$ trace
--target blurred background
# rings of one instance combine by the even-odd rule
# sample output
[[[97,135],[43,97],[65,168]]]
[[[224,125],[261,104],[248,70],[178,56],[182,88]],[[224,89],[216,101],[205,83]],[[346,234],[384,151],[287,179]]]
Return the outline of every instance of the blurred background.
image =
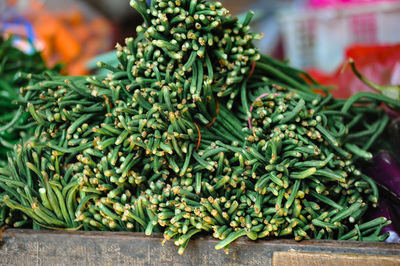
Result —
[[[346,60],[351,57],[363,73],[376,82],[384,84],[400,84],[400,0],[394,0],[222,0],[223,5],[236,16],[243,17],[248,10],[253,10],[255,15],[252,25],[254,31],[264,33],[264,38],[256,44],[260,51],[278,59],[285,60],[293,66],[307,70],[318,80],[324,84],[341,88],[335,92],[337,96],[346,97],[354,92],[366,88],[348,71]],[[15,34],[26,37],[16,41],[15,45],[29,53],[32,48],[27,42],[32,42],[35,48],[41,51],[49,66],[61,61],[64,65],[64,74],[81,75],[90,73],[95,67],[95,61],[113,58],[113,50],[117,42],[123,43],[124,37],[135,36],[135,29],[141,22],[140,15],[128,5],[130,0],[0,0],[0,34]]]

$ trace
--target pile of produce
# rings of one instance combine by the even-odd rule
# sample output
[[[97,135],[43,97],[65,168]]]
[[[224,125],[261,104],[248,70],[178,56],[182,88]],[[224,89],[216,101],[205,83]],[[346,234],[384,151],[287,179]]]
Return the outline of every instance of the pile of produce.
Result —
[[[27,54],[12,45],[15,40],[13,37],[7,38],[0,36],[0,167],[7,165],[7,153],[12,151],[14,145],[21,139],[26,139],[31,134],[30,129],[35,125],[28,122],[29,114],[24,112],[23,107],[18,105],[18,103],[25,100],[20,95],[19,90],[21,86],[26,86],[29,81],[18,76],[18,73],[21,71],[34,74],[41,73],[46,70],[46,66],[39,52],[31,54]],[[5,223],[11,225],[16,222],[15,226],[21,226],[30,223],[27,216],[14,211],[9,212],[9,210],[4,203],[0,202],[0,227]],[[0,196],[4,191],[4,184],[0,183]]]
[[[143,16],[144,24],[137,28],[138,38],[126,38],[125,46],[117,45],[118,67],[99,62],[99,67],[109,70],[108,76],[69,77],[49,74],[21,74],[36,82],[20,90],[24,98],[21,104],[29,114],[28,123],[35,122],[34,137],[16,145],[7,167],[0,170],[0,182],[6,189],[0,200],[13,209],[21,211],[32,219],[34,228],[134,231],[146,233],[162,232],[166,240],[172,239],[182,253],[193,235],[205,233],[221,240],[215,248],[227,248],[231,242],[244,235],[253,240],[269,237],[288,237],[297,239],[326,239],[384,241],[389,233],[381,234],[383,227],[391,223],[386,218],[364,219],[364,213],[378,203],[378,189],[373,180],[360,170],[360,164],[371,159],[377,140],[388,126],[389,118],[384,111],[377,108],[383,102],[400,108],[400,102],[375,93],[363,93],[346,100],[338,100],[305,73],[258,53],[251,42],[261,36],[250,31],[251,11],[240,23],[220,3],[193,0],[153,1],[149,7],[145,1],[131,1],[131,5]]]

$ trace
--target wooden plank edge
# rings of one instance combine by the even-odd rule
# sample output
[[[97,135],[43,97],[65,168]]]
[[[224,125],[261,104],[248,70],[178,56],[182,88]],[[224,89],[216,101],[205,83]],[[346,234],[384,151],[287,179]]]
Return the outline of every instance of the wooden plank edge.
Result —
[[[400,243],[371,242],[324,240],[307,240],[297,241],[289,239],[261,239],[254,241],[251,240],[246,237],[243,237],[235,241],[235,244],[240,245],[256,245],[269,246],[273,247],[278,246],[283,248],[288,247],[293,247],[293,246],[306,248],[311,247],[325,248],[327,249],[340,247],[340,249],[354,248],[361,249],[383,249],[396,251],[400,253]],[[147,236],[139,232],[115,232],[93,231],[61,231],[43,230],[21,229],[15,229],[9,228],[3,231],[3,237],[14,237],[19,235],[23,236],[34,235],[39,235],[46,234],[52,236],[62,236],[74,238],[84,237],[87,238],[109,237],[118,238],[126,240],[132,239],[143,240],[149,240],[149,239],[162,241],[163,237],[161,233],[155,233],[150,236]],[[207,241],[213,244],[219,243],[219,240],[209,236],[195,236],[191,241],[195,242],[198,241]]]
[[[279,252],[274,252],[272,262],[273,266],[285,266],[289,265],[294,266],[302,266],[307,265],[314,266],[334,266],[338,265],[361,266],[379,265],[382,266],[393,266],[400,265],[400,256],[375,255],[357,254],[326,253],[296,252],[298,251],[281,251]]]

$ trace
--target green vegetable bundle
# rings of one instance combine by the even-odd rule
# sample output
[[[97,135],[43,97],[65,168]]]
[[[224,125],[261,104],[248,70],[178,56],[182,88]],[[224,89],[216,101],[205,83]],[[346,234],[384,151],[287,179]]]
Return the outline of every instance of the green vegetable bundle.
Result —
[[[22,139],[27,138],[30,134],[30,128],[35,125],[27,123],[29,117],[28,113],[23,112],[23,108],[18,106],[18,102],[23,101],[19,91],[21,86],[25,86],[29,83],[28,79],[21,78],[18,74],[19,72],[34,73],[34,74],[41,73],[47,69],[43,60],[39,52],[35,52],[32,54],[27,54],[13,46],[14,37],[5,38],[0,35],[0,167],[7,165],[7,153],[12,151],[14,145]],[[0,203],[0,227],[5,223],[19,227],[30,223],[26,215],[21,215],[19,212],[9,211],[5,204]],[[4,185],[0,183],[0,195],[4,194]]]
[[[21,99],[19,95],[19,87],[27,85],[28,81],[18,77],[18,72],[35,73],[40,73],[47,69],[39,53],[37,52],[31,55],[25,53],[13,46],[14,37],[6,38],[0,36],[0,83],[0,108],[0,166],[4,166],[7,159],[6,155],[8,151],[12,150],[12,146],[18,142],[21,134],[28,128],[24,126],[28,117],[27,113],[23,115],[18,110],[18,103]]]
[[[363,215],[369,206],[376,205],[378,198],[377,188],[372,180],[360,172],[359,163],[372,157],[368,151],[387,125],[388,117],[376,108],[381,102],[388,102],[387,97],[372,94],[354,101],[335,100],[326,90],[324,96],[313,92],[314,88],[322,88],[306,74],[258,53],[251,42],[260,36],[250,32],[248,27],[252,14],[248,14],[243,22],[238,22],[218,2],[153,0],[150,7],[143,1],[132,1],[131,5],[142,14],[145,23],[138,27],[138,38],[127,38],[125,46],[117,45],[118,67],[99,63],[99,67],[110,70],[108,76],[68,77],[47,74],[29,76],[37,83],[22,89],[24,107],[30,114],[29,121],[36,123],[34,138],[17,145],[8,167],[1,170],[0,183],[8,188],[1,200],[11,208],[21,211],[33,219],[35,227],[95,230],[123,230],[145,232],[148,236],[154,232],[163,232],[165,239],[173,239],[181,254],[193,235],[208,232],[222,241],[215,248],[225,248],[238,237],[246,235],[253,240],[270,236],[303,238],[383,241],[388,235],[380,235],[382,227],[390,223],[383,218],[363,222]]]

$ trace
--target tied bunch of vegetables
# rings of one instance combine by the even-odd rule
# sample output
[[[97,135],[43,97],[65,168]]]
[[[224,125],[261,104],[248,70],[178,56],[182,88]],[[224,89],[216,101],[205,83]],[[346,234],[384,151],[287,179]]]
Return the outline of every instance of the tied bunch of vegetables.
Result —
[[[29,117],[28,113],[23,112],[23,108],[18,106],[18,102],[23,101],[19,91],[21,86],[26,86],[30,81],[18,76],[18,72],[22,71],[30,73],[41,73],[47,69],[45,64],[41,56],[37,51],[32,54],[27,54],[13,46],[14,37],[6,38],[0,35],[0,167],[7,165],[7,153],[12,151],[13,147],[19,140],[28,138],[32,124],[27,123]],[[11,212],[4,204],[0,202],[0,227],[4,224],[13,225],[17,227],[30,223],[27,216],[13,210]],[[5,185],[0,183],[0,195],[4,194]]]
[[[0,200],[12,208],[23,212],[34,220],[34,227],[97,230],[124,230],[145,232],[148,236],[154,232],[163,232],[165,239],[173,239],[182,254],[192,236],[206,232],[221,240],[215,248],[225,248],[238,237],[246,235],[253,240],[270,236],[304,238],[383,241],[389,234],[380,234],[383,227],[391,222],[381,217],[368,221],[362,219],[366,210],[378,203],[378,191],[374,182],[360,171],[359,162],[371,159],[370,149],[390,121],[386,113],[375,109],[382,102],[398,105],[385,96],[366,94],[347,100],[336,100],[325,90],[325,96],[313,92],[314,88],[323,89],[305,73],[257,53],[251,42],[260,36],[250,32],[248,25],[253,15],[250,11],[242,23],[230,16],[220,3],[191,0],[157,1],[148,6],[145,1],[130,1],[146,22],[138,28],[138,38],[127,38],[125,46],[117,45],[118,67],[99,62],[99,67],[110,70],[108,76],[66,77],[48,74],[29,75],[36,83],[22,89],[23,105],[30,115],[29,121],[36,123],[34,138],[16,146],[8,167],[1,170],[0,183],[8,188]]]
[[[154,46],[146,40],[143,34],[133,42],[132,38],[127,39],[127,47],[118,47],[117,55],[122,65],[120,69],[104,64],[99,64],[115,72],[107,78],[89,77],[86,84],[81,83],[61,77],[28,75],[41,82],[23,89],[23,94],[30,99],[25,104],[38,126],[35,131],[36,140],[32,144],[28,143],[18,149],[17,153],[25,153],[25,148],[38,148],[31,159],[36,160],[36,168],[27,162],[30,158],[25,158],[23,162],[31,167],[32,171],[39,174],[38,179],[44,196],[51,197],[52,188],[44,187],[58,180],[47,181],[46,175],[53,176],[52,168],[61,176],[64,183],[73,175],[84,185],[86,180],[90,181],[90,186],[99,185],[99,191],[114,191],[113,186],[107,186],[108,180],[95,181],[88,178],[88,172],[84,172],[80,161],[74,172],[68,163],[75,157],[87,165],[89,156],[102,157],[107,154],[111,161],[102,159],[103,165],[97,169],[91,169],[95,173],[99,171],[116,183],[114,193],[120,194],[125,186],[128,191],[136,191],[136,185],[144,178],[133,172],[133,167],[140,162],[137,168],[149,168],[143,157],[146,153],[157,157],[152,159],[157,175],[160,165],[166,165],[164,154],[172,155],[168,160],[172,165],[184,156],[181,150],[187,151],[182,146],[186,146],[198,138],[195,133],[198,127],[192,120],[191,114],[198,114],[201,107],[204,111],[211,100],[215,102],[209,84],[213,82],[226,87],[225,82],[235,83],[227,79],[228,74],[223,66],[229,63],[234,72],[234,62],[222,61],[217,69],[221,72],[218,77],[216,70],[214,79],[214,70],[208,55],[204,55],[206,43],[201,41],[203,54],[195,50],[181,60],[185,60],[185,65],[175,60],[159,56],[169,50]],[[50,167],[43,162],[39,167],[38,158],[42,159],[44,146],[49,147],[47,156],[54,164],[54,149],[59,153],[72,153],[64,164],[71,169],[69,174],[60,173],[63,167],[56,166]],[[211,4],[217,25],[221,24],[227,11],[218,4]],[[251,35],[247,35],[248,40],[244,40],[234,49],[236,53],[250,48],[250,54],[256,53],[250,43]],[[211,51],[220,50],[217,33],[206,42]],[[189,88],[209,96],[189,104],[192,99]],[[14,178],[27,177],[24,183],[33,184],[37,183],[28,181],[31,177],[28,170],[20,173],[14,172]],[[103,108],[108,110],[102,115],[82,115],[80,111],[88,112]],[[190,129],[184,135],[179,128],[184,119],[189,120]],[[85,188],[82,188],[80,197],[85,199],[82,204],[95,198],[91,193],[85,198]],[[95,118],[104,118],[105,114],[107,118],[96,126],[87,125]],[[122,177],[114,181],[110,168],[114,168]],[[187,72],[187,81],[183,75],[172,75],[177,72],[177,67]],[[225,28],[234,27],[235,18],[225,22]],[[70,222],[57,211],[58,207],[49,207],[57,212],[57,218]],[[75,131],[80,132],[80,126],[84,126],[85,133],[81,138]],[[93,105],[92,100],[101,102],[94,108],[86,108]],[[122,143],[130,143],[129,147],[119,150]],[[11,206],[13,203],[7,196],[4,201]],[[68,120],[72,121],[78,117],[80,118],[68,127]],[[203,74],[205,67],[209,72],[209,78]],[[195,75],[196,69],[190,65],[199,66],[199,73]],[[202,84],[208,85],[208,90],[202,90]],[[63,164],[63,158],[57,158],[57,163]],[[153,87],[162,91],[157,96]],[[31,186],[32,193],[40,188]],[[219,35],[223,36],[223,31],[216,29]],[[84,150],[93,146],[95,151]],[[112,229],[116,222],[110,220]],[[117,123],[122,129],[114,128]],[[249,57],[242,57],[247,63]],[[60,225],[59,221],[50,225]],[[63,149],[69,146],[75,148],[71,149]],[[82,98],[91,98],[85,102]],[[29,206],[32,202],[23,202]],[[91,163],[91,168],[98,165]],[[89,187],[87,192],[94,192]],[[42,208],[51,205],[43,204]],[[77,156],[83,149],[85,152]],[[101,104],[105,97],[106,103]],[[155,102],[160,100],[160,106]],[[177,156],[172,156],[176,150]],[[178,27],[183,27],[181,22]],[[142,132],[145,127],[147,132]],[[190,9],[196,6],[192,4]],[[124,183],[128,176],[128,182]],[[56,139],[53,144],[52,138]],[[67,84],[62,81],[67,80]]]

